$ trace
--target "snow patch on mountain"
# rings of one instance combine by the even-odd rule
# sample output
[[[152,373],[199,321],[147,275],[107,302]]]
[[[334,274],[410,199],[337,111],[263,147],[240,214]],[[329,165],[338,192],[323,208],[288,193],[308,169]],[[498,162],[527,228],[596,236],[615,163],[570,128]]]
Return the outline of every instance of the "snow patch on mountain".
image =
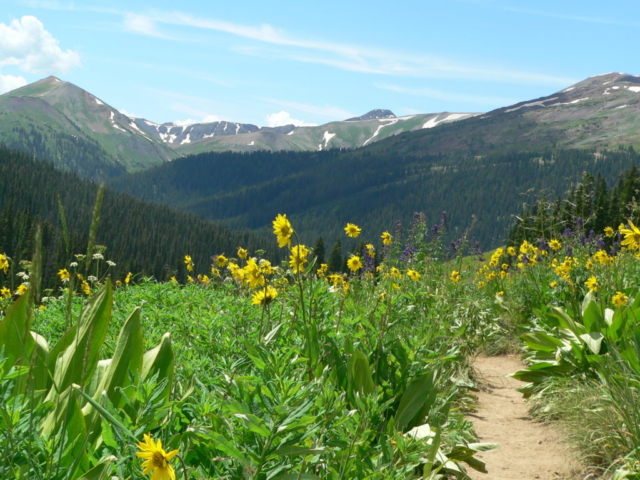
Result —
[[[380,124],[373,135],[363,143],[363,146],[366,146],[371,140],[377,136],[382,128],[392,125],[398,122],[400,120],[396,118],[392,118],[394,119],[379,119]],[[385,124],[383,122],[389,122]]]
[[[516,111],[522,108],[527,108],[537,106],[546,107],[545,102],[549,102],[550,101],[555,100],[559,97],[553,97],[551,98],[539,101],[530,102],[511,109],[506,109],[505,113]]]

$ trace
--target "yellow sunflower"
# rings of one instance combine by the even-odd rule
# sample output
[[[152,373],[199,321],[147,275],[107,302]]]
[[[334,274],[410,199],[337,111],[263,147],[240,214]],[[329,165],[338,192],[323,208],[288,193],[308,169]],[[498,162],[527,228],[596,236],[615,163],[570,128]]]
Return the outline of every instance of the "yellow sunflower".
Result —
[[[145,460],[142,465],[143,469],[143,476],[153,472],[151,480],[176,480],[175,470],[169,463],[180,451],[174,450],[167,454],[162,447],[162,443],[160,439],[155,443],[149,434],[144,434],[144,441],[137,444],[138,448],[142,451],[136,453],[137,456]]]

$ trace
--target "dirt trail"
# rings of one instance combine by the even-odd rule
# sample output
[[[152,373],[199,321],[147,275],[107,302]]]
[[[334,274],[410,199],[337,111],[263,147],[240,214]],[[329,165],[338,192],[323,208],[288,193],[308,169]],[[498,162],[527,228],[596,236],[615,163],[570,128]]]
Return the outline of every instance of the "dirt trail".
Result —
[[[514,390],[523,383],[504,375],[520,370],[523,366],[516,356],[501,356],[499,357],[479,357],[474,364],[482,391],[478,393],[479,402],[478,412],[468,416],[473,422],[481,442],[493,442],[501,444],[500,450],[478,454],[478,457],[485,461],[489,474],[484,474],[468,468],[470,476],[475,480],[527,480],[531,479],[548,480],[572,480],[577,478],[577,464],[568,448],[560,440],[560,435],[552,426],[534,421],[529,415],[527,406],[520,393]]]

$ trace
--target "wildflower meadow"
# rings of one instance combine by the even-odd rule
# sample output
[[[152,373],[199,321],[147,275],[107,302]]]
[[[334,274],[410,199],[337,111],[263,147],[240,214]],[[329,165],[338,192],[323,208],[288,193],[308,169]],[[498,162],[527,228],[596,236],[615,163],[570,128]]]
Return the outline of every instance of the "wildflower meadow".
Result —
[[[171,479],[467,479],[470,471],[487,472],[477,454],[500,448],[497,444],[479,442],[467,413],[474,411],[477,382],[470,364],[477,354],[523,353],[525,365],[511,375],[527,383],[519,390],[529,399],[536,417],[565,424],[588,464],[613,478],[640,478],[640,414],[637,408],[640,383],[640,295],[640,229],[631,221],[590,233],[577,224],[564,235],[526,240],[483,254],[475,252],[467,235],[448,245],[445,219],[430,223],[424,214],[415,214],[411,226],[370,233],[351,222],[344,226],[345,236],[363,241],[347,260],[344,271],[333,271],[298,240],[296,226],[282,213],[273,220],[273,245],[286,260],[274,265],[262,251],[250,251],[240,244],[236,251],[213,255],[210,264],[198,265],[186,251],[179,261],[187,271],[187,282],[159,281],[130,272],[118,280],[109,273],[118,260],[106,258],[104,249],[90,242],[87,253],[74,256],[58,274],[59,286],[44,291],[40,283],[43,253],[37,250],[32,261],[17,266],[5,254],[0,255],[0,456],[0,479]]]

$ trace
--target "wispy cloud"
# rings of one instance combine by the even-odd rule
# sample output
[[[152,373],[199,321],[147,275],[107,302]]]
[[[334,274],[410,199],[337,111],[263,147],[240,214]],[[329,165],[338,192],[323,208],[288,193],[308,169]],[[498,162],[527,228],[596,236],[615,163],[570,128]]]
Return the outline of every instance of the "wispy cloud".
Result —
[[[576,79],[510,68],[506,66],[485,67],[491,59],[483,59],[481,65],[458,60],[372,47],[305,38],[293,35],[284,30],[268,24],[250,25],[197,16],[179,11],[169,11],[149,10],[143,13],[99,8],[54,0],[22,0],[27,4],[44,8],[92,11],[122,17],[121,28],[127,32],[171,40],[183,41],[185,35],[173,35],[165,30],[175,27],[183,29],[188,28],[222,33],[257,42],[264,47],[228,47],[240,53],[271,58],[282,58],[299,62],[320,64],[346,71],[377,75],[425,78],[461,79],[503,83],[562,86],[575,83]]]
[[[489,105],[493,106],[500,105],[510,105],[518,102],[518,100],[510,98],[504,97],[482,96],[459,93],[444,92],[430,89],[405,87],[391,84],[381,83],[377,83],[374,85],[378,88],[416,96],[424,97],[441,100],[460,102],[471,103],[481,105]]]
[[[576,79],[510,69],[505,67],[487,68],[427,55],[419,55],[398,51],[294,37],[268,24],[254,26],[198,17],[180,12],[154,12],[146,14],[136,14],[134,23],[129,24],[128,29],[140,34],[156,36],[163,35],[159,25],[195,28],[224,33],[258,42],[272,48],[260,48],[250,47],[236,50],[242,53],[269,57],[279,57],[301,62],[322,64],[343,70],[380,75],[431,78],[459,78],[506,83],[545,85],[563,85],[574,83]]]

